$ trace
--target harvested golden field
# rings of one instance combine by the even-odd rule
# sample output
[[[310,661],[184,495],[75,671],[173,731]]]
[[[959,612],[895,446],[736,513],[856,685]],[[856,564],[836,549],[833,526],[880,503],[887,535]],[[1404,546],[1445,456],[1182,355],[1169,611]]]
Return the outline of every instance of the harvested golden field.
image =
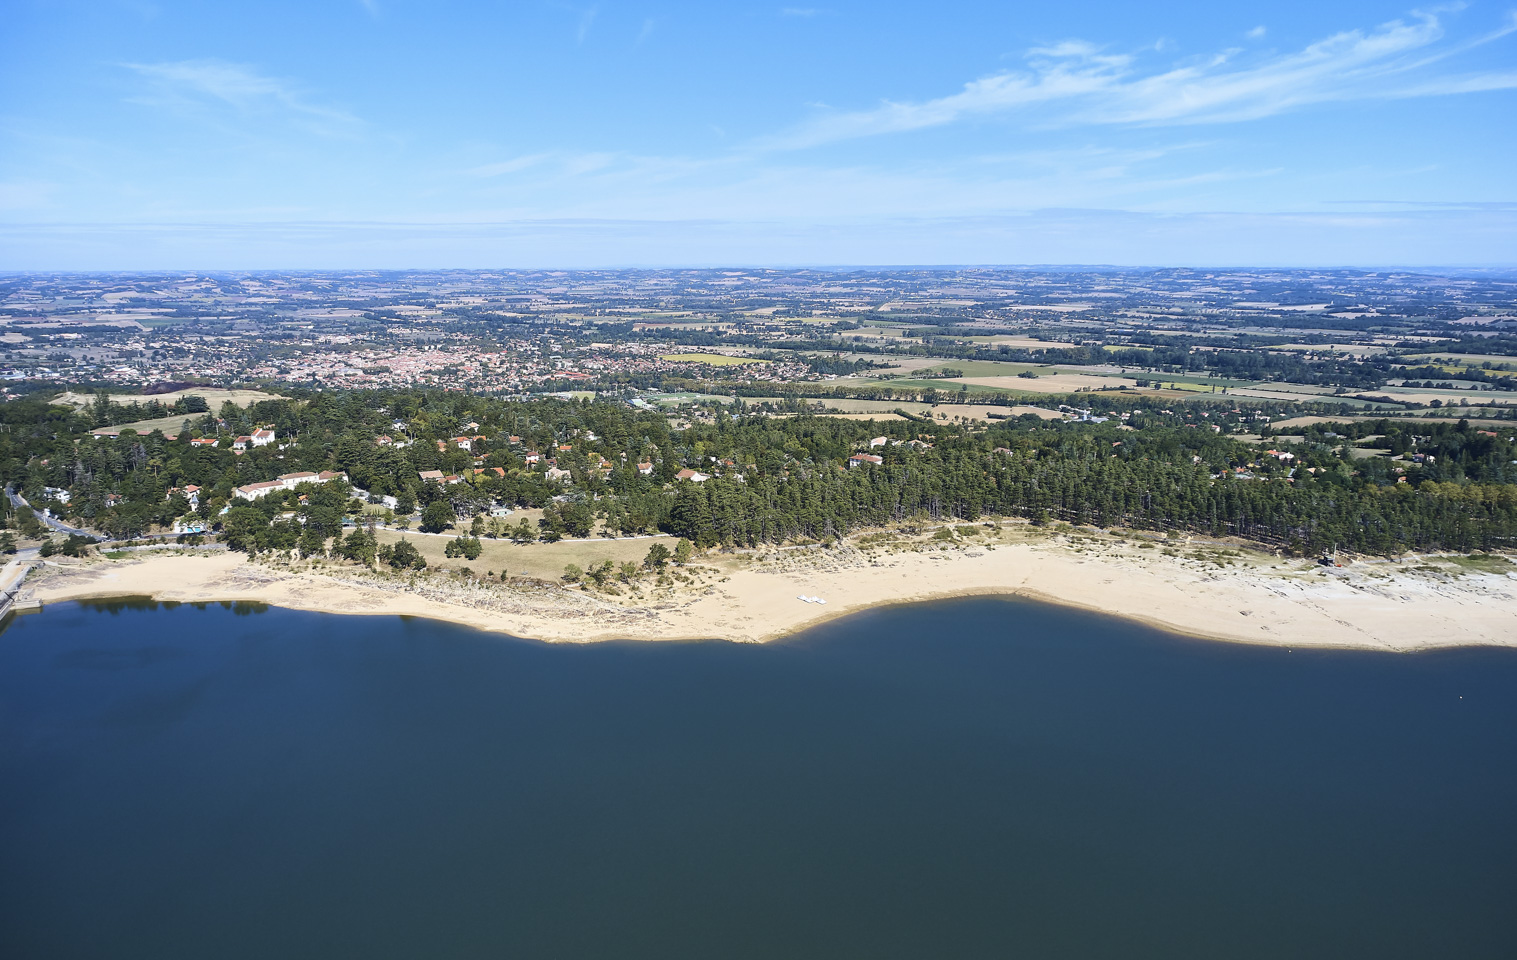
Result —
[[[996,418],[1008,418],[1031,414],[1040,418],[1054,420],[1061,419],[1061,414],[1057,411],[1039,407],[1022,405],[1006,406],[983,404],[938,404],[930,407],[930,415],[937,420],[953,420],[959,418],[967,420],[990,420],[993,414]]]
[[[154,400],[169,405],[186,396],[198,396],[205,399],[213,412],[223,403],[229,401],[238,406],[245,407],[260,401],[282,399],[276,395],[256,390],[231,390],[213,387],[193,387],[182,390],[152,395],[111,394],[108,399],[117,404],[146,403]],[[94,396],[66,391],[53,402],[81,407],[94,402]]]

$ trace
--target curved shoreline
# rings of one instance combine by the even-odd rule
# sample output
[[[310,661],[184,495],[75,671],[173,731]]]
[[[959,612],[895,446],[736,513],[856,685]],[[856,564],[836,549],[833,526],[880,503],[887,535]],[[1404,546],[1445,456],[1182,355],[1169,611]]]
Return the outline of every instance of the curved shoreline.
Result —
[[[31,613],[41,612],[48,603],[90,603],[117,600],[141,600],[164,604],[254,603],[293,611],[340,616],[395,616],[430,620],[540,643],[594,643],[626,641],[684,643],[712,641],[767,644],[783,641],[816,627],[870,611],[978,597],[1002,597],[1023,599],[1139,624],[1167,634],[1205,642],[1286,648],[1350,650],[1370,652],[1411,654],[1463,648],[1497,647],[1517,647],[1517,637],[1510,642],[1475,640],[1399,645],[1345,642],[1269,641],[1186,628],[1156,617],[1116,612],[1075,600],[1022,589],[979,588],[952,590],[841,608],[818,615],[795,626],[754,639],[701,634],[637,637],[615,634],[573,638],[532,635],[511,630],[497,623],[480,623],[458,615],[385,610],[343,610],[271,600],[260,596],[205,596],[191,600],[137,592],[110,592],[70,594],[51,598]]]
[[[944,550],[928,544],[893,553],[844,548],[713,559],[696,582],[635,600],[602,596],[539,581],[482,584],[443,576],[381,580],[338,567],[325,572],[295,572],[268,568],[238,555],[152,557],[47,569],[27,590],[41,602],[132,597],[181,602],[253,601],[312,613],[422,616],[547,643],[635,640],[770,642],[863,610],[971,596],[1016,596],[1137,622],[1170,633],[1206,640],[1283,646],[1408,652],[1466,646],[1517,646],[1517,573],[1438,573],[1433,566],[1362,564],[1331,572],[1258,554],[1221,561],[1157,555],[1118,540],[1097,543],[1087,538],[1067,543],[1050,540],[965,544]],[[797,594],[824,596],[825,608],[796,600]]]

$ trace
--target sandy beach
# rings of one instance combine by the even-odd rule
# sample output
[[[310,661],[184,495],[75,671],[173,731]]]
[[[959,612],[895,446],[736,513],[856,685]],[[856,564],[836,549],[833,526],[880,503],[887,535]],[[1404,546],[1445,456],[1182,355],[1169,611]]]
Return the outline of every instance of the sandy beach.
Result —
[[[1331,568],[1222,545],[1038,531],[1010,526],[997,529],[962,527],[954,539],[876,534],[832,547],[707,556],[676,575],[670,586],[613,595],[541,580],[479,581],[435,571],[415,578],[380,575],[330,563],[318,570],[286,569],[227,553],[97,561],[35,570],[25,586],[31,597],[46,603],[112,596],[147,596],[166,601],[252,601],[307,611],[430,617],[544,641],[581,642],[616,639],[712,639],[763,643],[825,620],[880,605],[980,594],[1013,594],[1098,611],[1198,637],[1298,647],[1330,647],[1409,651],[1464,645],[1517,645],[1517,567],[1499,558],[1416,558],[1397,561],[1362,560]]]

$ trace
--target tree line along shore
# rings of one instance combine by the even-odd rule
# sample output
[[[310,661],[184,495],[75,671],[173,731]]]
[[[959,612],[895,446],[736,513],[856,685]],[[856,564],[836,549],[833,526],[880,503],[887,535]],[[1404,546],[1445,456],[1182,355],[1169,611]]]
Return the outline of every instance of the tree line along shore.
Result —
[[[1157,405],[1150,397],[1066,410],[1060,421],[1028,415],[974,423],[908,418],[871,422],[810,415],[767,416],[711,403],[669,414],[616,401],[510,400],[443,390],[325,391],[187,413],[177,433],[92,433],[119,416],[107,398],[79,408],[32,397],[0,404],[0,478],[31,506],[14,509],[6,498],[0,549],[48,537],[32,510],[117,540],[180,529],[190,538],[219,535],[233,549],[327,555],[359,564],[411,564],[415,550],[378,542],[371,525],[456,533],[452,549],[466,556],[480,535],[530,541],[666,533],[693,548],[827,542],[878,526],[1001,518],[1231,537],[1301,556],[1337,550],[1390,556],[1407,551],[1503,551],[1517,535],[1517,430],[1460,422],[1383,420],[1312,424],[1289,436],[1272,437],[1264,408],[1229,398]]]

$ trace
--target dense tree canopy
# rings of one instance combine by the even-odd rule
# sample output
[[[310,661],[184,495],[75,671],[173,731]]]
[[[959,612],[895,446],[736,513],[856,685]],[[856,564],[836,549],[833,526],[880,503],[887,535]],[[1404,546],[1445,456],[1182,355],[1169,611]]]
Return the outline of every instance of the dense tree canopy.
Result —
[[[1295,437],[1244,443],[1230,434],[1240,426],[1240,409],[1214,405],[1155,410],[1107,400],[1107,422],[1048,421],[1025,415],[980,425],[909,420],[865,422],[807,415],[768,417],[718,411],[679,431],[662,414],[612,402],[541,400],[514,402],[447,391],[313,393],[190,417],[180,434],[94,436],[101,410],[73,411],[32,398],[0,404],[0,476],[35,504],[116,537],[136,535],[193,514],[214,527],[236,549],[320,552],[352,522],[360,499],[389,497],[403,516],[420,503],[423,529],[480,528],[470,521],[494,507],[543,509],[538,524],[501,525],[496,534],[531,540],[665,530],[701,547],[829,538],[882,523],[1010,517],[1234,536],[1297,550],[1496,549],[1510,547],[1517,532],[1517,452],[1510,427],[1492,431],[1461,423],[1402,419],[1314,425]],[[247,501],[235,489],[283,475],[327,470],[345,472],[350,483],[310,483]],[[354,530],[330,549],[352,559],[380,560],[373,538]],[[274,430],[278,442],[238,452],[231,441],[262,426]],[[865,450],[883,461],[849,467],[849,457]],[[679,479],[683,469],[710,479]]]

